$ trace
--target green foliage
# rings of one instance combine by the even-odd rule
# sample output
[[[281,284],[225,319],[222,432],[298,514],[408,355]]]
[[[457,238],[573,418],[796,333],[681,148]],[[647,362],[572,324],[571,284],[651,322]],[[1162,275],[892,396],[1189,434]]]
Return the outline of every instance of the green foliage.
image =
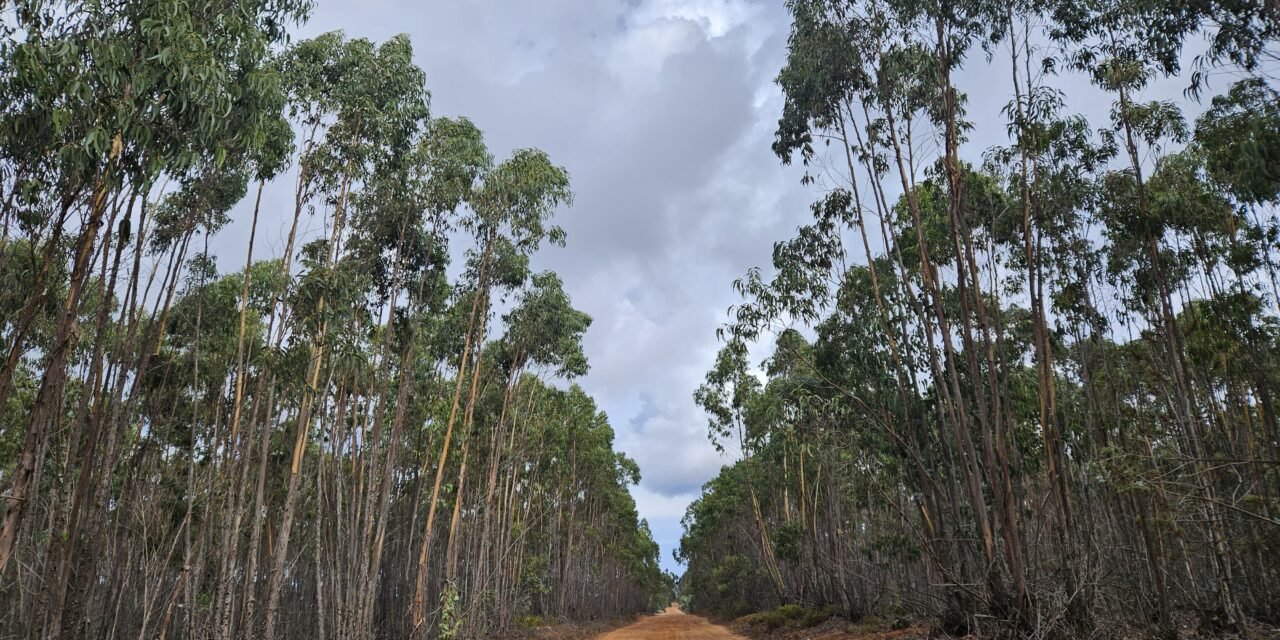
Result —
[[[533,275],[531,287],[522,293],[519,305],[503,318],[509,329],[504,344],[512,353],[510,367],[517,368],[527,363],[550,367],[560,376],[573,377],[586,375],[587,363],[580,340],[592,321],[589,316],[572,308],[558,276],[551,272]]]
[[[15,1],[0,20],[0,443],[0,625],[21,635],[215,635],[219,636],[474,637],[558,617],[611,617],[645,611],[672,597],[673,579],[660,570],[657,544],[628,490],[641,479],[637,463],[616,450],[610,421],[581,387],[552,385],[588,372],[582,341],[592,319],[575,308],[559,275],[529,271],[532,254],[566,239],[551,217],[573,201],[568,173],[540,149],[521,149],[497,162],[476,125],[464,117],[431,118],[424,75],[404,34],[379,43],[334,32],[291,44],[287,31],[311,9],[309,1]],[[220,230],[253,210],[247,255],[229,269]],[[263,193],[278,190],[294,197],[287,237],[277,238],[278,213]]]
[[[836,616],[838,611],[834,608],[828,607],[815,609],[793,604],[788,604],[771,611],[755,614],[748,619],[749,624],[758,624],[770,631],[774,631],[782,629],[807,629],[818,625]]]
[[[1262,79],[1248,79],[1235,83],[1225,95],[1214,96],[1210,107],[1195,123],[1195,141],[1205,155],[1209,175],[1217,182],[1226,186],[1235,197],[1243,201],[1258,204],[1269,202],[1274,204],[1280,195],[1280,94]]]
[[[548,620],[539,615],[529,614],[517,617],[515,621],[517,628],[524,629],[535,629],[553,624],[553,621]]]
[[[459,592],[453,584],[447,584],[441,595],[441,610],[437,630],[438,636],[443,640],[451,640],[457,636],[463,622]]]
[[[284,130],[278,124],[283,101],[276,78],[262,66],[272,46],[284,40],[284,27],[307,16],[308,1],[244,2],[237,11],[227,12],[219,2],[187,2],[177,5],[143,0],[120,3],[25,3],[18,15],[24,38],[5,40],[0,55],[0,92],[9,106],[0,117],[0,142],[7,156],[35,162],[29,178],[70,191],[84,189],[100,178],[126,185],[130,180],[151,181],[163,172],[181,176],[204,160],[219,164],[228,156],[278,155],[278,141]],[[264,158],[261,164],[267,176],[279,161]],[[47,161],[36,160],[45,149],[57,153]]]
[[[777,557],[781,560],[792,562],[800,561],[801,553],[802,537],[804,533],[803,528],[799,522],[789,521],[780,525],[773,538]]]
[[[752,268],[731,285],[740,298],[717,333],[722,346],[693,399],[708,415],[707,437],[719,448],[742,456],[707,483],[687,511],[677,559],[687,564],[679,595],[691,607],[735,616],[792,602],[835,607],[846,616],[933,617],[944,634],[1035,636],[1113,634],[1117,623],[1173,636],[1172,611],[1211,603],[1238,630],[1249,616],[1269,618],[1276,599],[1260,588],[1275,562],[1239,559],[1273,538],[1275,475],[1268,466],[1276,434],[1277,278],[1280,104],[1267,65],[1280,38],[1280,16],[1268,2],[956,2],[791,0],[787,58],[776,80],[784,96],[772,149],[782,162],[803,161],[802,183],[818,188],[808,222],[774,245],[769,268]],[[975,155],[969,136],[992,112],[969,120],[964,90],[1006,94],[1004,144]],[[1191,125],[1184,114],[1222,65],[1240,74]],[[1087,80],[1112,108],[1099,122],[1068,111],[1085,98],[1068,93]],[[1188,100],[1152,99],[1149,90],[1169,79],[1189,81]],[[800,607],[785,607],[754,617],[776,629],[803,615]],[[1208,43],[1186,77],[1181,66],[1202,35]],[[980,47],[987,66],[971,65]]]

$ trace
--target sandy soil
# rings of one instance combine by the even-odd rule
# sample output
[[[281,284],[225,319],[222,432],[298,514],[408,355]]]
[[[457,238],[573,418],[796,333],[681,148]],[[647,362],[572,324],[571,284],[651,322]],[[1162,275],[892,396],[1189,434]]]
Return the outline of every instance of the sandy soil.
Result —
[[[631,625],[601,636],[598,640],[744,640],[742,636],[733,634],[723,626],[715,625],[703,618],[685,613],[675,606],[671,606],[661,614],[646,617]]]

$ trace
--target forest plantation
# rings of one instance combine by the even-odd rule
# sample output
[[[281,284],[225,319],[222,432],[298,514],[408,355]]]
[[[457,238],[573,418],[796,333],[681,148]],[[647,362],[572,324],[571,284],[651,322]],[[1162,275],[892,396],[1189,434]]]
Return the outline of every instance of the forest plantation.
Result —
[[[303,37],[311,0],[0,0],[0,639],[346,640],[569,639],[624,625],[610,640],[770,638],[914,638],[1280,638],[1280,3],[1273,0],[768,0],[787,14],[771,161],[799,176],[811,209],[793,235],[772,244],[772,260],[722,284],[738,301],[706,335],[705,382],[687,390],[722,461],[685,512],[678,546],[663,550],[636,497],[642,468],[624,452],[588,376],[590,316],[571,301],[564,274],[534,267],[545,254],[575,250],[554,216],[574,204],[569,170],[536,147],[494,154],[476,122],[436,114],[409,35],[376,40],[338,31]]]

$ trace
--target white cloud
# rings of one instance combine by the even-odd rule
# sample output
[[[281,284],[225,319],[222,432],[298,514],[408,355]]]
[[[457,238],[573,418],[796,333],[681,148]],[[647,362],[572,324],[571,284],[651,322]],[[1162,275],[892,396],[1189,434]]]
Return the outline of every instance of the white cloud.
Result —
[[[645,22],[668,18],[679,18],[695,22],[701,27],[708,37],[715,38],[723,36],[735,28],[759,19],[763,9],[760,5],[740,0],[649,0],[642,3],[632,14],[632,19],[638,22]]]
[[[618,78],[631,83],[642,83],[648,88],[654,87],[654,82],[664,63],[673,55],[689,51],[704,41],[704,33],[694,21],[678,18],[664,18],[644,23],[627,29],[608,53],[608,67]]]
[[[639,409],[624,429],[615,424],[619,432],[616,445],[639,463],[642,471],[642,486],[647,491],[669,497],[693,494],[729,460],[717,450],[706,437],[706,418],[689,402],[673,402],[665,398],[655,398],[646,393],[641,395]]]
[[[684,515],[689,502],[698,496],[698,491],[670,496],[654,492],[640,485],[631,492],[636,501],[638,509],[652,522],[662,520],[674,520],[679,521]]]

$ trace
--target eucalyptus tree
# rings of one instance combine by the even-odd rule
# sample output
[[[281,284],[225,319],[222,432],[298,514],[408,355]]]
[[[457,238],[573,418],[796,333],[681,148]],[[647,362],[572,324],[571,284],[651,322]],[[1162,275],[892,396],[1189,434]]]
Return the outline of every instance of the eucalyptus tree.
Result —
[[[301,151],[293,224],[285,252],[292,252],[300,213],[317,201],[330,210],[327,238],[309,243],[304,249],[304,270],[310,274],[296,291],[291,317],[305,329],[291,339],[307,345],[305,382],[296,416],[288,487],[272,560],[273,564],[267,589],[264,625],[265,636],[270,639],[276,630],[285,569],[302,476],[304,455],[317,406],[326,407],[330,396],[319,385],[327,357],[338,357],[343,337],[352,337],[350,321],[366,327],[368,322],[351,297],[361,285],[361,270],[344,258],[349,236],[356,232],[348,228],[350,193],[364,183],[375,167],[395,162],[395,158],[406,153],[428,113],[422,72],[412,62],[412,48],[403,35],[379,46],[363,39],[347,41],[338,33],[330,33],[292,48],[280,63],[290,80],[291,113],[309,135]]]
[[[1109,233],[1109,268],[1112,274],[1131,273],[1139,275],[1134,282],[1132,304],[1164,343],[1156,353],[1163,361],[1171,412],[1167,417],[1179,430],[1188,460],[1198,470],[1193,479],[1206,510],[1219,605],[1229,627],[1241,625],[1241,614],[1233,586],[1233,571],[1213,480],[1204,461],[1210,456],[1205,440],[1213,422],[1206,406],[1215,402],[1199,393],[1198,373],[1188,367],[1183,330],[1178,321],[1178,308],[1192,277],[1189,262],[1179,257],[1180,235],[1189,232],[1203,239],[1203,229],[1193,230],[1185,226],[1197,218],[1219,228],[1234,228],[1237,216],[1228,203],[1197,184],[1195,159],[1187,153],[1158,159],[1153,167],[1144,162],[1144,154],[1160,154],[1167,145],[1184,143],[1189,133],[1179,107],[1169,102],[1141,101],[1137,96],[1155,76],[1178,71],[1170,55],[1159,53],[1166,40],[1150,37],[1145,16],[1122,13],[1093,15],[1087,12],[1065,23],[1068,28],[1101,35],[1099,46],[1081,46],[1073,51],[1072,63],[1089,73],[1100,87],[1117,96],[1110,130],[1129,165],[1104,177],[1104,194],[1100,208]],[[1156,32],[1176,39],[1177,32],[1157,23]],[[1168,190],[1181,191],[1175,197]]]
[[[379,333],[380,372],[374,394],[378,400],[369,404],[369,431],[349,444],[368,478],[353,484],[351,532],[370,553],[361,555],[349,595],[359,604],[347,605],[357,613],[350,620],[352,637],[372,632],[379,573],[389,523],[394,474],[408,417],[411,391],[420,385],[411,365],[419,356],[423,334],[430,330],[430,319],[444,307],[447,290],[446,268],[448,263],[446,236],[452,216],[488,159],[477,129],[466,120],[440,119],[429,121],[420,139],[404,158],[374,177],[366,194],[356,197],[356,225],[365,232],[353,240],[353,252],[373,275],[375,303],[385,307],[385,320]]]
[[[1011,419],[1004,411],[1003,384],[995,365],[999,348],[983,285],[985,276],[974,228],[986,213],[972,210],[994,204],[969,193],[969,174],[957,156],[964,123],[960,95],[950,77],[990,19],[995,7],[982,3],[966,4],[947,11],[905,3],[793,3],[792,54],[778,79],[787,98],[774,149],[786,162],[796,152],[808,163],[815,158],[814,138],[827,137],[840,143],[841,185],[817,212],[838,211],[836,219],[857,227],[876,291],[882,327],[892,337],[893,328],[866,231],[864,211],[874,211],[881,220],[881,246],[892,250],[904,299],[914,313],[930,366],[924,377],[932,379],[948,409],[944,414],[961,453],[963,482],[973,511],[987,568],[987,595],[993,608],[1029,615],[1030,599],[1026,581],[1009,450]],[[941,132],[936,177],[920,183],[919,168],[931,164],[915,155],[914,127],[920,118]],[[900,352],[898,339],[890,337],[900,388],[905,390],[922,376],[906,371],[910,354]],[[885,188],[890,166],[896,168],[902,200],[892,207]],[[954,283],[943,283],[944,267],[956,275]],[[1005,575],[1013,582],[1014,595],[1006,594]],[[958,314],[947,310],[958,301]],[[988,505],[987,493],[999,497]]]
[[[713,442],[740,428],[750,441],[749,455],[708,486],[688,514],[681,556],[691,567],[683,588],[695,604],[731,610],[785,601],[838,606],[851,615],[909,610],[934,616],[947,633],[999,630],[1017,636],[1096,631],[1154,622],[1155,635],[1171,635],[1177,608],[1205,611],[1205,628],[1241,627],[1269,610],[1256,588],[1275,571],[1256,551],[1273,547],[1273,473],[1258,464],[1272,433],[1269,330],[1274,323],[1274,200],[1266,161],[1275,144],[1265,53],[1274,47],[1274,16],[1252,3],[1194,3],[1169,9],[1141,2],[920,4],[911,2],[795,0],[787,61],[776,79],[785,97],[772,150],[785,162],[804,162],[803,182],[821,188],[811,222],[774,247],[772,274],[755,268],[732,286],[744,297],[720,332],[726,347],[695,398],[710,414]],[[991,69],[1008,69],[1007,142],[971,159],[965,139],[972,134],[958,72],[981,48]],[[1155,78],[1182,74],[1183,47],[1202,28],[1211,45],[1188,79],[1193,100],[1217,65],[1237,64],[1246,79],[1214,99],[1192,132],[1176,100],[1147,101],[1142,94]],[[1116,99],[1107,123],[1071,114],[1060,78],[1080,74]],[[715,545],[745,529],[770,544],[737,544],[729,554]],[[744,355],[772,335],[773,354],[756,368]],[[732,378],[753,389],[750,401],[732,402]],[[1121,592],[1141,594],[1137,609],[1118,606]]]
[[[519,575],[521,580],[532,583],[524,596],[530,599],[533,612],[545,615],[594,618],[628,610],[652,610],[662,596],[656,546],[636,512],[635,504],[625,488],[640,481],[637,464],[612,449],[614,433],[606,417],[576,384],[565,391],[549,387],[542,392],[546,415],[530,434],[538,448],[535,476],[529,478],[527,486],[537,503],[526,505],[525,526],[534,527],[542,541],[528,540],[522,550],[526,567],[538,571],[538,577]],[[625,584],[608,579],[610,575],[630,576]]]
[[[569,379],[587,373],[587,363],[580,340],[592,321],[589,316],[573,308],[558,276],[551,272],[533,275],[529,288],[521,292],[517,306],[503,317],[507,329],[503,338],[494,343],[496,366],[502,377],[502,399],[496,422],[490,430],[486,468],[482,470],[486,480],[483,505],[477,505],[482,519],[475,559],[471,563],[469,580],[474,589],[491,582],[506,553],[504,532],[498,531],[503,525],[504,514],[497,490],[500,471],[505,465],[508,474],[517,474],[519,460],[513,460],[510,441],[512,403],[520,401],[521,382],[529,369],[535,367],[549,369],[557,378]],[[512,603],[501,602],[490,616],[503,625],[511,619]],[[485,613],[477,610],[475,617]]]
[[[413,602],[410,611],[414,634],[426,634],[426,582],[436,514],[469,364],[474,359],[470,374],[471,386],[466,411],[469,415],[474,406],[480,371],[479,357],[487,324],[490,290],[496,286],[515,286],[525,281],[527,254],[537,249],[544,240],[563,245],[564,233],[556,226],[547,226],[546,221],[558,206],[572,200],[567,174],[563,169],[552,164],[546,154],[536,150],[517,150],[511,158],[480,172],[477,183],[465,198],[470,211],[459,224],[476,239],[467,271],[471,308],[456,371],[456,380],[430,495],[418,560]]]
[[[786,579],[782,570],[785,561],[791,559],[785,543],[775,537],[787,537],[783,530],[771,535],[771,525],[780,520],[791,521],[791,510],[784,506],[776,521],[769,507],[778,496],[766,494],[763,503],[755,487],[774,473],[782,472],[775,454],[783,440],[782,428],[771,419],[776,412],[770,404],[773,399],[747,366],[745,342],[728,342],[718,355],[715,368],[708,374],[708,380],[695,394],[695,399],[712,417],[709,424],[716,446],[723,448],[725,440],[736,439],[743,457],[733,481],[742,485],[737,491],[745,490],[743,531],[751,541],[747,547],[758,553],[761,560],[760,578],[766,577],[771,588],[755,597],[763,597],[765,602],[777,602],[795,597],[798,592]],[[784,487],[782,501],[786,501],[790,491]],[[725,550],[730,553],[743,547],[735,546]],[[783,486],[791,484],[784,479]]]
[[[495,165],[476,126],[464,118],[429,118],[424,78],[405,36],[380,44],[332,33],[284,48],[288,24],[306,17],[306,3],[247,4],[231,16],[210,3],[18,3],[0,44],[0,283],[0,406],[0,484],[0,625],[28,637],[211,637],[473,635],[509,628],[521,614],[611,616],[649,609],[667,588],[657,564],[657,548],[626,490],[639,477],[634,463],[614,453],[608,422],[582,390],[563,391],[550,384],[586,373],[581,341],[591,319],[575,309],[555,273],[529,274],[529,257],[543,242],[562,243],[564,234],[547,220],[570,197],[567,175],[538,150],[523,150]],[[290,162],[297,172],[283,253],[263,256],[260,221],[273,214],[265,194]],[[242,268],[225,274],[210,244],[236,215],[252,216]],[[556,573],[543,575],[557,602],[536,600],[530,563],[555,558]],[[449,267],[458,230],[474,239],[459,275]],[[442,604],[425,619],[406,616],[426,591]],[[448,537],[426,574],[416,563],[446,531]],[[515,294],[499,339],[492,317]],[[432,522],[440,502],[453,507],[449,525]],[[560,468],[573,457],[578,474]]]
[[[231,17],[221,13],[215,3],[188,3],[176,10],[150,2],[132,2],[110,7],[76,2],[58,6],[26,4],[16,14],[22,40],[6,40],[0,92],[9,97],[1,127],[5,158],[12,159],[15,172],[35,178],[61,203],[47,226],[46,256],[58,244],[73,211],[80,215],[61,321],[47,350],[47,357],[0,532],[0,571],[9,563],[29,500],[28,496],[64,384],[74,326],[103,227],[110,231],[122,209],[162,175],[185,175],[202,157],[221,162],[229,152],[253,149],[278,113],[262,107],[271,100],[262,94],[276,89],[259,72],[270,46],[284,37],[283,26],[306,16],[306,2],[252,3]],[[7,388],[15,361],[11,354],[4,366],[1,389]],[[17,332],[9,353],[24,352],[25,331]],[[239,106],[250,106],[234,118],[222,117]]]

